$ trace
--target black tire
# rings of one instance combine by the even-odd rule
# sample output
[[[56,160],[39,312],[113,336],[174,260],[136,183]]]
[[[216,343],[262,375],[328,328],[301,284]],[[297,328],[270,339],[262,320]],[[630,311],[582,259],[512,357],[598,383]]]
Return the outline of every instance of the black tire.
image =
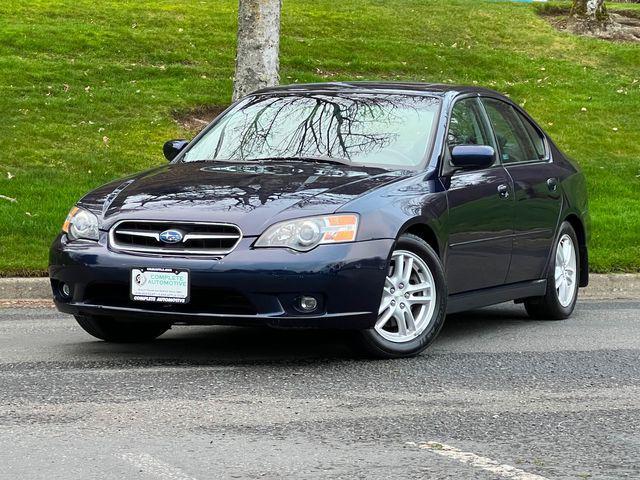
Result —
[[[430,245],[422,239],[412,234],[402,234],[394,247],[394,250],[407,250],[419,256],[426,264],[431,272],[435,284],[436,298],[436,304],[434,309],[431,323],[420,335],[409,341],[401,343],[391,341],[382,337],[374,328],[355,332],[354,340],[357,348],[367,356],[384,359],[410,357],[417,355],[426,349],[435,339],[443,326],[446,314],[447,294],[447,287],[443,268],[439,257]]]
[[[153,340],[164,333],[170,328],[169,324],[163,323],[147,322],[117,321],[111,317],[103,317],[80,315],[76,315],[75,318],[79,325],[89,334],[101,340],[116,343],[128,343],[147,342]]]
[[[560,320],[568,318],[574,310],[578,295],[578,287],[580,280],[579,274],[580,256],[579,246],[575,232],[573,228],[569,223],[565,221],[561,225],[553,244],[547,279],[546,295],[539,297],[532,297],[525,299],[524,304],[526,310],[530,317],[541,320]],[[572,301],[565,307],[560,303],[556,289],[555,277],[556,255],[556,249],[559,241],[565,234],[569,236],[573,242],[574,252],[576,257],[575,288]]]

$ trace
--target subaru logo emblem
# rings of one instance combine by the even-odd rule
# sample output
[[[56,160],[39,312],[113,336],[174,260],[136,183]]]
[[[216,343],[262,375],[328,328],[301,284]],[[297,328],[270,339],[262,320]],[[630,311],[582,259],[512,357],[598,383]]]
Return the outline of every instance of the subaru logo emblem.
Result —
[[[160,233],[159,237],[162,242],[172,244],[180,242],[183,240],[183,233],[177,230],[169,229],[171,230],[166,230]]]

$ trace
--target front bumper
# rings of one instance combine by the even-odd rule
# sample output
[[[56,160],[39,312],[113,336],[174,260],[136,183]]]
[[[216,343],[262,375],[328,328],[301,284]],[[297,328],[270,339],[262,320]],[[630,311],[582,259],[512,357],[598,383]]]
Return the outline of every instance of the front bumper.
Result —
[[[51,247],[49,272],[55,304],[60,311],[72,314],[101,315],[121,319],[160,320],[175,324],[267,325],[281,327],[309,327],[363,329],[372,327],[376,319],[389,256],[394,240],[386,239],[331,245],[322,245],[309,252],[299,253],[284,249],[252,249],[253,238],[244,238],[235,250],[221,259],[140,255],[112,251],[107,246],[106,235],[102,235],[99,242],[79,241],[68,243],[64,235],[60,235]],[[136,302],[129,298],[130,269],[137,267],[157,267],[186,269],[190,271],[191,301],[186,305]],[[302,313],[295,309],[295,300],[302,294],[312,295],[319,300],[318,309],[312,313]],[[71,298],[66,298],[60,290],[63,282],[71,286]]]

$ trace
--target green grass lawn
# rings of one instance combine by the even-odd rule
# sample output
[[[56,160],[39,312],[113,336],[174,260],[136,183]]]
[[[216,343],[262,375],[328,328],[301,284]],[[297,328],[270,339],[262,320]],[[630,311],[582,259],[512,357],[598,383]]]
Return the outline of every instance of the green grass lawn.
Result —
[[[46,268],[48,247],[72,204],[86,191],[117,177],[165,162],[160,149],[164,140],[186,135],[172,119],[172,114],[205,104],[228,104],[230,99],[234,61],[237,0],[214,1],[14,0],[0,3],[0,195],[17,199],[15,203],[0,197],[0,274],[39,274]],[[555,31],[529,4],[466,0],[340,0],[285,0],[283,9],[281,55],[281,83],[350,79],[407,80],[480,84],[503,91],[525,106],[567,153],[578,160],[588,175],[593,223],[591,264],[594,271],[640,271],[640,45],[579,38]]]
[[[611,11],[617,11],[622,10],[635,11],[640,13],[640,4],[636,3],[619,3],[607,2],[606,7]]]

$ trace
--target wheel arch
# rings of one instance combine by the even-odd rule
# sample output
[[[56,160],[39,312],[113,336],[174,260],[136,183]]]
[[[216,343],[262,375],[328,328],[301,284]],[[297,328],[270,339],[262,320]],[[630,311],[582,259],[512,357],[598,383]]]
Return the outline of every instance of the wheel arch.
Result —
[[[442,251],[438,237],[432,227],[426,223],[418,222],[403,226],[397,238],[404,234],[412,234],[422,239],[434,250],[438,257],[442,259]]]
[[[580,260],[579,265],[579,281],[578,285],[581,287],[587,287],[589,279],[588,254],[586,231],[585,226],[577,214],[571,213],[565,217],[564,221],[568,222],[575,231],[578,242],[579,256]]]

